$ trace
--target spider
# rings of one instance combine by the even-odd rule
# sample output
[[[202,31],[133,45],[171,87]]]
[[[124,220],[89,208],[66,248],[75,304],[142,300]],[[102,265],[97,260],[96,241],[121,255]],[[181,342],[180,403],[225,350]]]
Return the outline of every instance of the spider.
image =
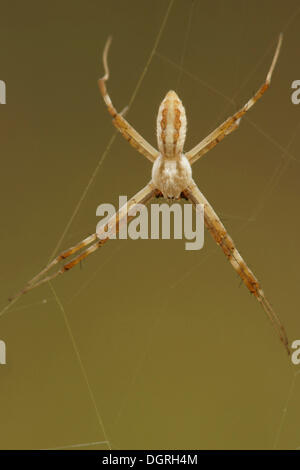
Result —
[[[287,336],[284,328],[265,295],[260,284],[239,253],[235,245],[215,211],[201,192],[192,178],[192,172],[191,165],[239,127],[240,120],[245,114],[262,96],[269,87],[271,79],[280,51],[282,40],[282,33],[279,38],[273,59],[264,83],[246,104],[234,114],[227,119],[197,145],[184,154],[183,150],[186,134],[186,115],[182,102],[174,91],[169,91],[160,105],[157,118],[157,136],[158,150],[148,143],[124,118],[124,112],[118,113],[112,102],[107,90],[106,83],[109,78],[109,71],[107,59],[111,40],[110,36],[106,42],[103,53],[104,76],[98,80],[99,89],[115,126],[132,146],[152,163],[152,177],[149,183],[127,202],[102,228],[102,237],[97,233],[92,234],[74,246],[58,255],[17,294],[11,300],[19,296],[69,270],[108,241],[110,230],[118,231],[121,223],[125,220],[129,221],[133,218],[134,208],[137,204],[146,204],[154,197],[163,197],[167,199],[178,199],[183,198],[190,201],[195,207],[199,204],[204,204],[204,222],[206,227],[215,241],[221,248],[231,264],[249,290],[258,300],[267,314],[286,350],[290,354]],[[47,273],[52,267],[79,251],[77,255],[52,274]]]

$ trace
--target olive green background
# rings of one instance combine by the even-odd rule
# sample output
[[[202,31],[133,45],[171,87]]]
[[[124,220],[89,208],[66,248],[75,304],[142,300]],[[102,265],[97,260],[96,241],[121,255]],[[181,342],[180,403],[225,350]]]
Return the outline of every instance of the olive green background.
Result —
[[[0,365],[0,449],[54,448],[83,444],[82,449],[144,449],[296,448],[300,446],[299,367],[291,363],[258,302],[248,292],[207,232],[202,251],[185,251],[184,240],[112,241],[64,276],[25,295],[0,317],[0,338],[7,343],[7,365]],[[97,80],[103,73],[101,54],[107,36],[114,35],[109,58],[111,75],[108,87],[115,105],[120,111],[128,104],[150,56],[169,5],[169,0],[72,1],[0,3],[0,78],[7,84],[7,104],[0,107],[1,157],[1,309],[7,306],[7,300],[46,264],[55,249],[64,250],[96,230],[96,208],[101,202],[117,204],[119,195],[133,195],[150,179],[151,165],[118,134],[105,154],[115,131],[98,91]],[[155,121],[158,107],[168,89],[176,89],[186,108],[188,123],[187,150],[198,142],[251,96],[265,78],[280,31],[285,32],[282,50],[269,92],[246,116],[239,129],[193,166],[193,176],[224,222],[244,258],[256,274],[288,332],[290,342],[300,338],[299,293],[299,241],[300,107],[291,103],[291,82],[299,78],[300,14],[299,0],[274,1],[174,0],[155,52],[126,118],[155,146]],[[66,227],[80,200],[80,204],[70,226]]]

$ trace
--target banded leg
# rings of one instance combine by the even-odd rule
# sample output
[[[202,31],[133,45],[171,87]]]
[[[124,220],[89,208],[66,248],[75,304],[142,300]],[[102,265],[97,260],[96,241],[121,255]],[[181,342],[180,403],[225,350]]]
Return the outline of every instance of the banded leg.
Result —
[[[98,80],[99,89],[109,112],[113,118],[113,122],[116,128],[120,131],[123,136],[131,145],[152,162],[153,163],[160,153],[140,135],[124,118],[122,114],[118,113],[113,105],[107,90],[105,82],[109,79],[109,70],[107,61],[107,57],[109,49],[111,42],[111,37],[109,37],[106,43],[103,54],[103,64],[105,72],[104,76]]]
[[[236,248],[233,241],[227,232],[224,226],[212,207],[200,191],[196,184],[193,182],[184,192],[185,194],[194,205],[199,204],[204,204],[204,217],[205,225],[215,241],[221,248],[233,267],[249,290],[257,299],[261,304],[270,320],[278,335],[285,347],[288,354],[290,353],[287,336],[284,328],[280,320],[272,308],[264,293],[260,284],[252,272],[248,267]]]
[[[60,254],[52,261],[21,290],[16,295],[8,300],[12,300],[48,281],[49,281],[69,270],[75,266],[89,255],[101,247],[111,238],[110,234],[115,231],[116,234],[119,230],[121,225],[125,220],[130,220],[135,217],[132,214],[136,205],[141,204],[145,204],[151,200],[157,192],[152,182],[150,182],[123,206],[120,209],[115,215],[110,218],[106,225],[102,227],[98,232],[86,238],[81,242]],[[91,245],[83,251],[81,253],[52,274],[44,277],[51,269],[61,261],[69,257],[83,248],[88,247],[86,246]]]
[[[276,50],[269,70],[265,81],[251,99],[237,112],[226,120],[217,128],[197,145],[185,154],[191,164],[196,161],[220,142],[223,138],[231,133],[238,128],[241,119],[245,114],[263,95],[270,85],[272,76],[279,54],[282,42],[282,34],[280,34]]]

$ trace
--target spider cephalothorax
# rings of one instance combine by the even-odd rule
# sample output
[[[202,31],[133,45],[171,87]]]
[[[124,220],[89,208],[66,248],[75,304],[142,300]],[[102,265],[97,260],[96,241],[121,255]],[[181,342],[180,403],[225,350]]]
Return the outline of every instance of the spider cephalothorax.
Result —
[[[155,185],[163,194],[165,198],[174,199],[179,199],[182,192],[192,181],[192,172],[190,163],[183,153],[183,148],[186,135],[186,113],[181,101],[175,91],[170,90],[166,95],[159,108],[157,119],[157,138],[160,154],[156,159],[153,165],[152,174],[152,178]]]
[[[99,81],[99,87],[107,108],[113,119],[113,123],[131,145],[153,163],[152,180],[123,206],[102,228],[100,232],[92,234],[74,246],[63,252],[54,259],[18,293],[16,297],[44,283],[69,270],[108,241],[112,232],[118,231],[122,221],[133,219],[132,215],[140,204],[146,204],[154,197],[163,197],[171,199],[184,198],[190,201],[196,208],[198,204],[204,205],[204,219],[206,227],[246,286],[261,304],[267,314],[285,347],[289,354],[289,349],[287,337],[283,326],[265,296],[260,284],[239,253],[232,240],[218,216],[208,201],[204,196],[192,178],[191,165],[226,137],[238,128],[241,119],[248,110],[253,106],[269,87],[272,75],[279,53],[282,40],[281,35],[273,59],[265,81],[249,101],[240,109],[221,124],[198,144],[187,152],[183,154],[183,149],[186,133],[186,118],[185,111],[180,99],[174,91],[169,91],[160,106],[157,119],[157,129],[158,151],[146,141],[124,118],[122,113],[118,113],[111,100],[106,88],[106,82],[109,77],[109,71],[107,63],[107,56],[111,38],[107,41],[103,55],[105,74]],[[80,253],[52,274],[47,274],[57,263],[80,251]]]

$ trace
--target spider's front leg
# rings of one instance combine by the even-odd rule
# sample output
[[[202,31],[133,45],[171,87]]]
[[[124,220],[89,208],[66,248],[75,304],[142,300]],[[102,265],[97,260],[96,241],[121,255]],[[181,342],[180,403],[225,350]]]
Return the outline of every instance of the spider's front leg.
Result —
[[[9,299],[11,301],[19,297],[23,294],[42,284],[51,280],[69,270],[75,266],[81,261],[101,247],[110,239],[110,234],[118,232],[122,224],[125,220],[129,221],[134,217],[135,209],[140,204],[146,204],[154,197],[157,191],[154,185],[151,181],[140,191],[123,206],[119,210],[116,214],[111,217],[105,225],[101,227],[97,233],[91,235],[76,245],[61,253],[53,260],[20,291],[15,295]],[[84,248],[85,248],[82,252],[65,264],[59,269],[53,273],[46,276],[46,275],[53,267],[73,254],[79,251]]]
[[[236,248],[234,242],[228,234],[223,224],[207,200],[200,191],[195,182],[192,182],[184,192],[187,198],[195,205],[200,204],[204,204],[204,221],[207,228],[216,242],[221,248],[233,267],[249,290],[257,299],[263,307],[285,348],[288,354],[290,354],[288,339],[284,328],[280,320],[272,308],[264,293],[260,284],[252,272],[248,267]]]

